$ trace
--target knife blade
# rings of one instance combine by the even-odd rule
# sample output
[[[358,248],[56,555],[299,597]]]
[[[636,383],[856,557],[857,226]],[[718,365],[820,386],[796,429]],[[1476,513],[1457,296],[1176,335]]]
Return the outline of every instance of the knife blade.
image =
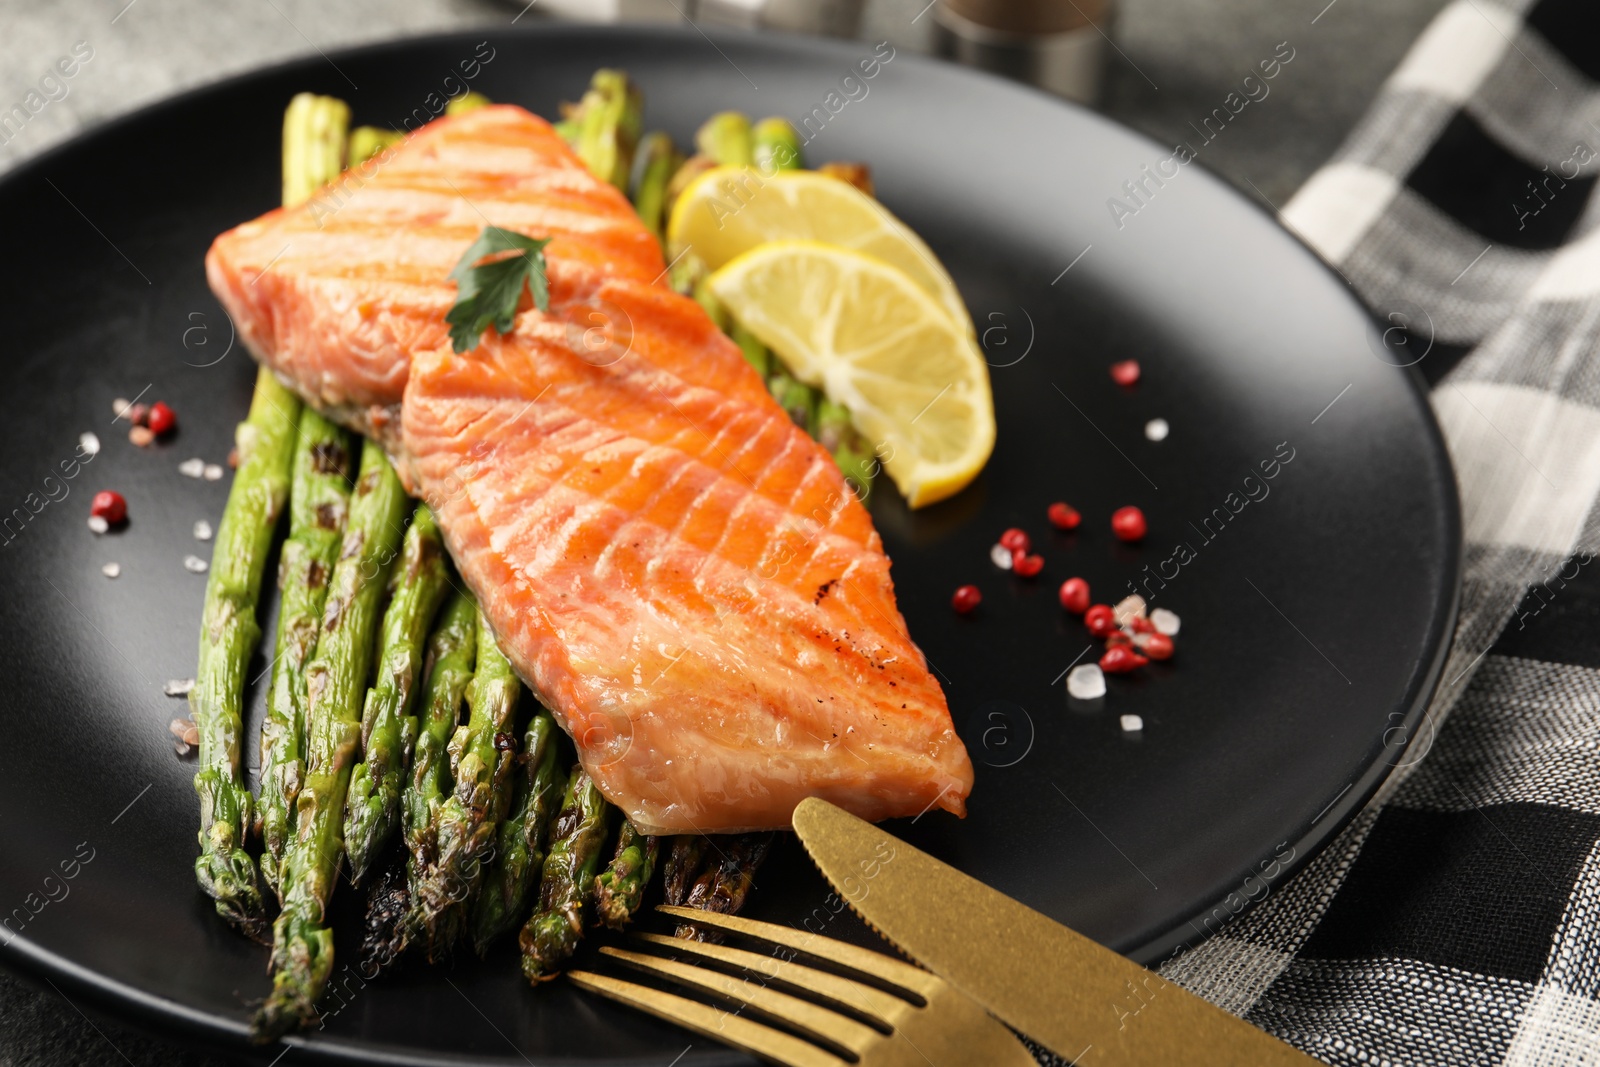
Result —
[[[861,918],[900,951],[950,983],[1006,1023],[1064,1057],[1086,1067],[1143,1067],[1148,1064],[1181,1063],[1205,1067],[1239,1064],[1302,1065],[1317,1061],[1142,967],[820,798],[810,798],[796,807],[793,828],[822,873]]]

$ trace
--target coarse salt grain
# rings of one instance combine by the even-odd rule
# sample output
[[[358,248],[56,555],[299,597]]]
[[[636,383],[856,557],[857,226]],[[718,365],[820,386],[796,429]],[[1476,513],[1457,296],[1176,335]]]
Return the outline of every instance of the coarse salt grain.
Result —
[[[1144,432],[1147,439],[1153,442],[1163,441],[1169,435],[1170,429],[1168,422],[1164,419],[1158,418],[1150,420],[1146,423]]]
[[[116,579],[121,573],[120,565],[115,562],[108,562],[102,566],[101,571],[107,578]]]
[[[164,694],[170,697],[182,697],[191,692],[195,684],[195,679],[190,678],[186,679],[177,679],[169,680],[163,687]]]
[[[204,461],[198,457],[194,457],[180,463],[177,468],[179,473],[191,478],[198,479],[202,477],[205,467]]]
[[[124,398],[118,398],[113,401],[113,410],[115,418],[121,418],[130,406],[131,402]]]
[[[94,534],[103,534],[108,531],[109,525],[106,519],[97,515],[90,515],[87,520],[88,527]]]
[[[1083,700],[1096,699],[1104,696],[1106,692],[1106,684],[1104,674],[1098,665],[1091,663],[1076,667],[1068,674],[1066,683],[1069,696]]]
[[[216,481],[221,479],[224,474],[224,470],[222,466],[217,464],[206,464],[203,469],[203,479],[210,481]]]
[[[101,446],[98,436],[91,432],[86,432],[80,435],[79,444],[81,451],[88,456],[93,456],[99,453]]]
[[[194,538],[199,541],[210,541],[213,536],[213,529],[210,523],[204,520],[199,520],[194,524],[193,531]]]
[[[1146,602],[1139,594],[1133,594],[1123,599],[1114,606],[1113,612],[1119,626],[1127,625],[1133,618],[1143,618],[1146,613]]]
[[[1003,545],[996,543],[991,549],[990,555],[993,563],[1002,570],[1011,570],[1013,566],[1013,553]]]
[[[1165,608],[1159,608],[1150,613],[1149,619],[1157,632],[1169,637],[1175,636],[1179,633],[1181,621],[1178,615]]]
[[[186,569],[194,573],[205,573],[208,569],[209,565],[205,560],[193,555],[189,555],[185,557],[183,562]]]
[[[1142,717],[1134,714],[1125,714],[1120,717],[1120,723],[1121,727],[1124,732],[1142,732],[1143,724]]]

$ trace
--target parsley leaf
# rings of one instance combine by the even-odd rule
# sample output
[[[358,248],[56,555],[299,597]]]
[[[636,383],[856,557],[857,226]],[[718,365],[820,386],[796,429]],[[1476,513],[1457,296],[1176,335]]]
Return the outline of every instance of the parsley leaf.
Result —
[[[541,311],[548,311],[549,300],[545,261],[542,250],[550,239],[535,239],[500,227],[486,226],[449,275],[458,285],[458,299],[446,316],[454,351],[462,354],[477,346],[485,329],[493,325],[498,334],[510,332],[524,288],[530,289],[534,303]],[[517,252],[510,256],[497,256],[506,252]]]

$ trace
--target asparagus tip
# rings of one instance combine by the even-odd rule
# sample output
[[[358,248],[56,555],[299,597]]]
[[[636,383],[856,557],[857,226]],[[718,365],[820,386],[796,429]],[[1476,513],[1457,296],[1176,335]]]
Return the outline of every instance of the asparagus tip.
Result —
[[[280,914],[277,922],[273,960],[273,989],[252,1020],[251,1040],[258,1044],[268,1044],[290,1032],[311,1025],[320,1018],[314,1003],[326,985],[333,962],[332,931],[307,922],[295,910]]]
[[[521,964],[524,975],[530,983],[538,984],[558,977],[562,966],[575,950],[583,935],[581,910],[576,904],[537,914],[524,928],[519,937],[522,954]]]
[[[240,932],[259,943],[270,944],[270,936],[262,897],[256,882],[254,862],[248,853],[235,846],[231,825],[218,821],[199,835],[203,853],[195,862],[196,877],[203,891],[213,898],[217,912]]]

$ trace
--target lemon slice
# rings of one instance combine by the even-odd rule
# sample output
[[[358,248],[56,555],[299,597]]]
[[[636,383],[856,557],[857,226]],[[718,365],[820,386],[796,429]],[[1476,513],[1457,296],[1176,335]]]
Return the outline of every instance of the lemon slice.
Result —
[[[668,253],[673,259],[690,249],[712,271],[763,242],[779,240],[812,240],[847,248],[878,258],[900,269],[928,294],[969,335],[974,333],[971,319],[955,285],[932,251],[913,231],[875,200],[842,180],[810,171],[781,171],[766,176],[754,168],[724,166],[711,169],[691,183],[676,200],[667,227]]]
[[[744,325],[783,359],[793,374],[849,408],[858,428],[876,444],[880,461],[913,509],[954,495],[974,479],[987,461],[995,440],[995,420],[986,364],[971,337],[908,275],[880,259],[817,241],[788,240],[765,243],[729,261],[707,279],[714,296]]]

